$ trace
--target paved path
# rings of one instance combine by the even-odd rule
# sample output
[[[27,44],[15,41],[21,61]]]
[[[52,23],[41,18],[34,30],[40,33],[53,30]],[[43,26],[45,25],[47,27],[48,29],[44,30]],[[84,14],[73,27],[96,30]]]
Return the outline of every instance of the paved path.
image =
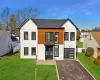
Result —
[[[58,70],[59,77],[60,79],[58,80],[94,80],[92,76],[86,71],[78,61],[72,60],[64,60],[62,61],[56,61]]]

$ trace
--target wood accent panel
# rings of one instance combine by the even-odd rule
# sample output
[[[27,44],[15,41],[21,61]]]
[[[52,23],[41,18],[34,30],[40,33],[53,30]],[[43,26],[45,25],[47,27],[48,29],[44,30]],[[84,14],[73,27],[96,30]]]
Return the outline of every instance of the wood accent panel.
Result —
[[[38,44],[44,44],[45,42],[45,33],[48,32],[59,32],[59,44],[63,44],[64,42],[64,30],[62,29],[38,29]]]

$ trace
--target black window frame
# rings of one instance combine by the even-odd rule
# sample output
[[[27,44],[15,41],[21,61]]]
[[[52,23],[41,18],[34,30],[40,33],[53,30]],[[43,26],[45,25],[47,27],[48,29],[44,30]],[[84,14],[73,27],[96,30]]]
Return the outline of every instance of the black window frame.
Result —
[[[69,41],[69,32],[64,32],[64,41]],[[68,34],[67,37],[68,35],[68,39],[66,39],[66,34]]]
[[[28,40],[28,31],[24,31],[24,40]],[[27,39],[26,36],[26,32],[27,34]]]
[[[75,32],[70,32],[70,37],[70,41],[75,41]],[[74,33],[74,40],[71,39],[71,35],[73,35],[71,33]]]
[[[60,44],[59,43],[59,32],[56,32],[54,33],[54,38],[55,44]],[[56,33],[58,34],[58,42],[56,43],[55,39],[56,37]]]
[[[54,42],[54,32],[45,32],[45,42]],[[52,33],[53,34],[52,36],[50,35],[50,40],[49,39],[47,39],[47,34],[50,33],[50,34]],[[52,37],[52,38],[51,38]]]
[[[36,40],[36,32],[31,32],[31,40]],[[33,37],[35,34],[35,38]]]
[[[31,51],[31,55],[36,55],[36,47],[31,47]],[[32,54],[33,53],[33,49],[35,49],[35,54]]]
[[[59,57],[59,45],[54,45],[54,57]],[[58,56],[55,55],[55,46],[58,46]]]
[[[24,47],[24,56],[28,56],[29,54],[29,47]],[[26,48],[27,50],[27,55],[25,52]]]

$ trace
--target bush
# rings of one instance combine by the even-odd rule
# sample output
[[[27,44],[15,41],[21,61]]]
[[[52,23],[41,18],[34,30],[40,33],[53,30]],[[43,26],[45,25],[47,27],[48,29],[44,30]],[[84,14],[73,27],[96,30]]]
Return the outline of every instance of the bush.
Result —
[[[94,52],[94,49],[92,47],[88,47],[86,50],[86,51],[85,55],[89,57],[92,56],[93,56]]]
[[[100,67],[100,58],[99,60],[98,58],[94,60],[94,64],[99,65]]]
[[[82,49],[82,53],[85,53],[85,49]]]
[[[100,55],[96,58],[100,59]]]

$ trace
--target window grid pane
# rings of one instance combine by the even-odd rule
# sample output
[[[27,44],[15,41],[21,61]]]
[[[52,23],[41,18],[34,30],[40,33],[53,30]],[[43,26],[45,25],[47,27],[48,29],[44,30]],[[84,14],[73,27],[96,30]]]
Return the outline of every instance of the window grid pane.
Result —
[[[24,32],[24,40],[28,40],[28,32]]]
[[[24,47],[24,55],[28,55],[28,47]]]
[[[31,55],[36,55],[36,47],[32,47],[31,50]]]
[[[55,46],[54,47],[54,55],[55,57],[59,57],[59,46],[57,45]]]
[[[70,35],[70,41],[74,41],[75,39],[75,32],[71,32]]]
[[[64,40],[67,41],[69,40],[69,32],[65,32],[64,35]]]
[[[36,40],[36,32],[32,32],[31,36],[32,40]]]

